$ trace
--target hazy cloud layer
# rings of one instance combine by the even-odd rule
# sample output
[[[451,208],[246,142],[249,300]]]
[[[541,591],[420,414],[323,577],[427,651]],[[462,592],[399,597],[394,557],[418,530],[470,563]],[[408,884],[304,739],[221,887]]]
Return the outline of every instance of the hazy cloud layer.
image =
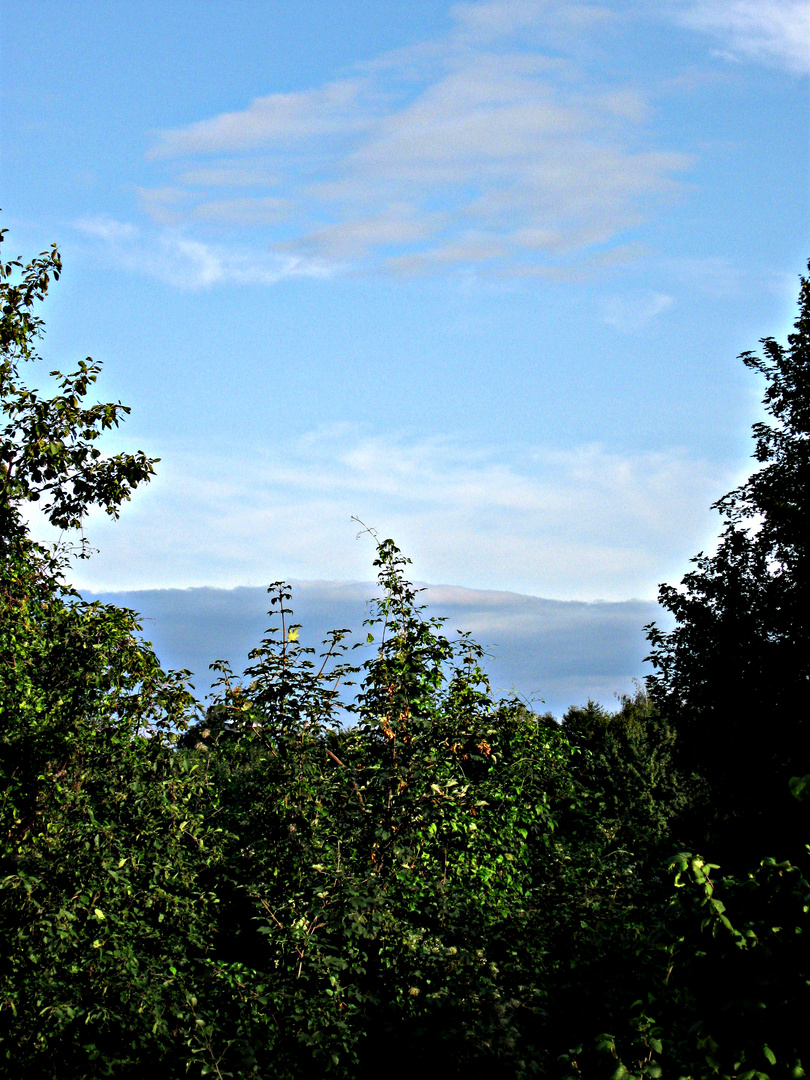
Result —
[[[121,521],[112,526],[96,516],[88,526],[89,539],[102,550],[99,556],[75,568],[81,585],[89,588],[259,584],[281,577],[365,578],[374,555],[371,543],[357,543],[353,514],[393,539],[413,558],[419,577],[459,583],[459,566],[466,585],[580,599],[654,596],[658,581],[682,570],[685,561],[717,526],[705,508],[735,481],[678,452],[621,456],[594,444],[563,451],[539,447],[469,447],[445,438],[416,439],[365,435],[351,424],[270,448],[161,451],[165,466],[149,489],[137,495]]]
[[[616,694],[633,691],[632,679],[650,673],[643,661],[649,650],[642,627],[662,614],[656,604],[637,601],[617,603],[582,603],[547,600],[532,596],[441,586],[427,586],[421,597],[430,615],[447,616],[446,634],[469,630],[487,651],[485,666],[497,694],[515,693],[560,716],[570,704],[582,704],[590,697],[610,707],[616,704]],[[144,617],[144,635],[152,641],[164,666],[192,669],[199,698],[208,692],[212,678],[207,666],[215,659],[227,659],[238,673],[246,665],[248,651],[257,645],[268,624],[269,599],[264,588],[223,590],[200,588],[108,593],[100,598],[139,611]],[[318,648],[330,629],[347,628],[353,631],[352,642],[366,639],[362,623],[369,613],[366,602],[377,590],[372,583],[340,582],[293,582],[294,620],[302,623],[301,643]],[[370,650],[361,648],[352,653],[354,663],[362,663]]]
[[[443,37],[385,55],[346,76],[303,91],[271,93],[257,98],[241,110],[218,114],[182,128],[160,132],[150,156],[164,168],[165,183],[141,191],[142,208],[159,226],[204,223],[235,228],[265,227],[270,250],[278,255],[406,275],[429,273],[464,265],[504,275],[553,270],[592,256],[642,220],[653,205],[677,191],[677,178],[690,164],[689,156],[655,142],[649,123],[651,107],[640,87],[622,78],[604,77],[580,55],[582,42],[617,19],[606,7],[566,2],[496,1],[453,5],[451,30]]]

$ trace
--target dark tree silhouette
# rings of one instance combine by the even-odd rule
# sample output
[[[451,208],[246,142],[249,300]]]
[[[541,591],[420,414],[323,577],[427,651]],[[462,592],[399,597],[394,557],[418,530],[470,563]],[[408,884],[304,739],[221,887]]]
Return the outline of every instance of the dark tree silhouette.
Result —
[[[721,857],[733,859],[753,850],[799,860],[804,852],[806,808],[790,796],[790,778],[810,771],[810,659],[808,565],[810,534],[810,282],[802,277],[798,316],[786,347],[769,337],[761,340],[763,356],[745,351],[740,359],[768,380],[763,402],[771,420],[754,424],[755,458],[759,465],[747,481],[714,504],[726,522],[715,555],[698,555],[680,587],[661,585],[658,600],[677,620],[671,633],[648,627],[657,674],[649,681],[652,694],[678,731],[678,757],[684,771],[703,778],[703,796],[691,804],[688,833],[698,846],[720,843]]]

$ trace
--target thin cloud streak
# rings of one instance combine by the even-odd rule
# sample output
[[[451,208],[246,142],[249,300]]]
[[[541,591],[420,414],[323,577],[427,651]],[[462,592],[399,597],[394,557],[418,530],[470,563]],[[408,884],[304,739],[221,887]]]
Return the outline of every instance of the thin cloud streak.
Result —
[[[603,318],[606,323],[625,333],[634,334],[642,332],[650,322],[673,307],[674,301],[672,296],[656,292],[648,292],[642,295],[608,297],[603,302]]]
[[[275,93],[255,100],[246,110],[224,113],[181,129],[163,132],[148,154],[149,159],[247,150],[268,145],[278,140],[298,141],[304,138],[316,138],[362,130],[370,123],[358,107],[363,82],[355,78],[328,83],[322,88],[303,92]]]
[[[198,291],[217,285],[271,285],[289,277],[323,277],[335,272],[336,266],[327,266],[322,260],[305,257],[299,254],[261,253],[248,248],[241,249],[195,240],[178,231],[144,231],[131,224],[119,222],[107,217],[83,218],[73,223],[76,232],[95,243],[94,253],[122,269],[155,278],[162,283],[181,290]]]

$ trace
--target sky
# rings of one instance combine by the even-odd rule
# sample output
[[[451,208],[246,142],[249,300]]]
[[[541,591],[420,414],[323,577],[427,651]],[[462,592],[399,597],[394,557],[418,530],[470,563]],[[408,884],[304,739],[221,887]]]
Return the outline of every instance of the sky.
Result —
[[[105,363],[98,396],[126,402],[133,412],[109,447],[144,450],[161,459],[157,477],[113,523],[91,516],[86,533],[100,554],[75,568],[76,585],[95,592],[262,585],[276,579],[363,581],[373,578],[374,545],[352,516],[400,544],[422,582],[572,601],[650,601],[661,581],[677,581],[719,528],[709,505],[751,471],[750,424],[759,417],[763,387],[735,358],[767,335],[786,337],[808,254],[810,6],[805,0],[664,0],[657,2],[350,0],[3,1],[1,221],[9,230],[5,254],[30,256],[56,240],[66,267],[46,304],[45,366],[69,369],[88,354]]]

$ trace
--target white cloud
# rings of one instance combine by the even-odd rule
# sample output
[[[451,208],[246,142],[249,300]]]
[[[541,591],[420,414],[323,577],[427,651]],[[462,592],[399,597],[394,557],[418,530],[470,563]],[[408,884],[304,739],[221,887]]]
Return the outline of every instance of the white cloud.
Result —
[[[585,262],[611,246],[678,188],[678,175],[692,164],[688,155],[656,145],[646,129],[651,107],[639,89],[621,77],[600,77],[578,58],[576,45],[613,17],[605,8],[563,0],[486,0],[452,7],[453,24],[445,37],[381,57],[351,76],[305,90],[259,96],[243,110],[224,113],[159,135],[150,155],[169,176],[143,195],[146,211],[160,224],[264,229],[264,243],[280,252],[303,254],[346,266],[413,274],[471,265],[509,275],[552,269],[571,255]]]
[[[679,20],[693,29],[710,34],[719,40],[721,53],[732,59],[751,60],[782,68],[797,74],[810,74],[810,3],[806,0],[693,0],[679,11]]]
[[[297,442],[268,449],[207,447],[194,452],[160,448],[161,475],[113,527],[94,519],[87,533],[103,554],[80,569],[85,587],[110,588],[256,584],[277,578],[366,578],[369,564],[369,545],[356,543],[352,514],[394,538],[414,560],[414,575],[422,579],[485,588],[500,587],[538,595],[586,599],[653,595],[658,581],[680,575],[686,560],[703,544],[714,523],[705,508],[734,482],[681,452],[622,456],[592,444],[569,450],[470,448],[443,437],[425,440],[364,435],[351,425],[304,435]]]

